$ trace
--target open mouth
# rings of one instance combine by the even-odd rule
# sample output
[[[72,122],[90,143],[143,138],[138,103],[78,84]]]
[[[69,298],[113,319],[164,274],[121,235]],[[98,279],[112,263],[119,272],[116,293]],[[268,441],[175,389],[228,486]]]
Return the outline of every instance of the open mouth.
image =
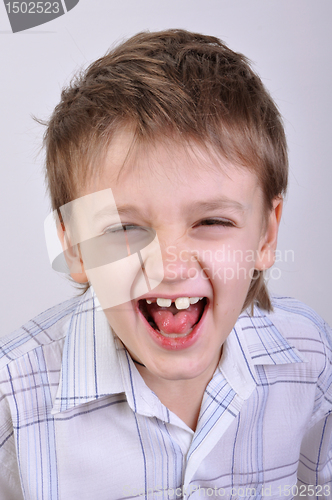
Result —
[[[176,299],[166,299],[162,298],[140,299],[138,303],[139,310],[147,322],[157,334],[167,338],[174,339],[187,337],[193,331],[200,321],[208,304],[208,299],[205,297],[179,297]]]

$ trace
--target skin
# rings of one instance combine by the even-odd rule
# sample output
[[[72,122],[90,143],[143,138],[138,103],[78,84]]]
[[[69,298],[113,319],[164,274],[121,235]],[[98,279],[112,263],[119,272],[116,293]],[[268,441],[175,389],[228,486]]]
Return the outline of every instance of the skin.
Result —
[[[158,236],[163,259],[164,277],[159,286],[143,297],[208,297],[208,309],[195,342],[187,348],[170,350],[158,345],[148,332],[142,317],[137,311],[137,299],[104,310],[110,325],[126,347],[133,359],[145,366],[136,365],[144,380],[164,404],[194,430],[196,426],[204,390],[211,379],[220,359],[223,344],[233,327],[242,309],[250,284],[253,269],[263,270],[273,266],[283,199],[275,198],[270,214],[264,209],[262,193],[257,177],[247,169],[235,167],[194,144],[190,147],[177,143],[157,143],[153,146],[139,149],[128,155],[133,136],[129,131],[121,130],[115,136],[100,171],[81,196],[108,188],[112,189],[117,208],[132,206],[132,211],[120,215],[122,223],[154,228]],[[71,274],[76,281],[85,282],[88,278],[84,268],[84,260],[80,259],[82,272]],[[220,261],[220,248],[228,249],[227,259]]]

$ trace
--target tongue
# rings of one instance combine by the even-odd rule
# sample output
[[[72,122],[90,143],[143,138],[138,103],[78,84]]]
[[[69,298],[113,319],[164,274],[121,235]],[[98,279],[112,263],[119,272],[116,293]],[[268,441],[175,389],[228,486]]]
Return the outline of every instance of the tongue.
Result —
[[[156,305],[150,309],[150,313],[159,330],[168,333],[178,333],[176,334],[187,333],[192,328],[199,319],[199,317],[202,311],[202,304],[200,300],[200,303],[192,304],[188,309],[179,311],[175,315],[169,310],[160,307]]]

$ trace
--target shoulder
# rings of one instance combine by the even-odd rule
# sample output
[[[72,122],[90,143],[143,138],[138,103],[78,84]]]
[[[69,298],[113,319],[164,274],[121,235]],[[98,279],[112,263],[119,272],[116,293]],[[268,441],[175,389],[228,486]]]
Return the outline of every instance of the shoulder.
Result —
[[[289,317],[293,317],[293,319],[300,321],[302,317],[302,319],[306,318],[310,323],[314,324],[319,327],[327,323],[320,317],[316,311],[307,305],[300,301],[294,298],[285,296],[273,295],[271,299],[274,311],[275,314],[282,315],[282,311]]]
[[[75,297],[50,308],[37,316],[9,335],[0,338],[0,370],[12,362],[19,359],[26,354],[43,346],[60,342],[65,338],[71,318],[82,298],[83,297]]]
[[[272,296],[273,311],[267,315],[270,320],[275,326],[284,338],[285,338],[300,351],[305,352],[312,355],[321,355],[331,360],[332,356],[332,334],[331,329],[327,323],[310,307],[300,301],[293,298],[280,296]]]
[[[316,336],[327,335],[327,339],[331,340],[330,336],[331,330],[325,321],[310,307],[300,301],[290,297],[276,296],[272,297],[273,312],[269,313],[269,317],[273,323],[278,323],[287,337],[291,333],[301,337],[301,335],[306,336],[310,333]]]

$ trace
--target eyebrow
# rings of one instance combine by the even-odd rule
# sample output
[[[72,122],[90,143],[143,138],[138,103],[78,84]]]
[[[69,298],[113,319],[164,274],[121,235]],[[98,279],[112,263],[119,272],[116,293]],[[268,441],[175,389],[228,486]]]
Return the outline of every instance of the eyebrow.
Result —
[[[213,200],[205,201],[196,201],[192,203],[187,207],[192,211],[213,211],[224,208],[229,208],[237,212],[244,213],[248,210],[249,206],[242,204],[238,201],[232,200],[226,197],[221,198],[217,198]],[[142,212],[132,205],[127,204],[122,206],[116,207],[106,207],[102,209],[93,216],[94,221],[98,221],[106,216],[123,215],[137,215],[139,212],[142,216]]]
[[[108,206],[110,207],[105,207],[93,215],[93,219],[96,223],[97,222],[104,217],[108,216],[115,216],[123,214],[124,215],[137,214],[138,212],[137,208],[133,206],[129,205],[125,205],[121,207]]]
[[[213,200],[205,201],[200,201],[194,202],[190,205],[190,209],[199,211],[200,210],[211,211],[220,209],[225,208],[229,208],[235,210],[235,211],[244,213],[249,209],[249,205],[242,204],[238,201],[232,200],[226,197],[221,197]]]

